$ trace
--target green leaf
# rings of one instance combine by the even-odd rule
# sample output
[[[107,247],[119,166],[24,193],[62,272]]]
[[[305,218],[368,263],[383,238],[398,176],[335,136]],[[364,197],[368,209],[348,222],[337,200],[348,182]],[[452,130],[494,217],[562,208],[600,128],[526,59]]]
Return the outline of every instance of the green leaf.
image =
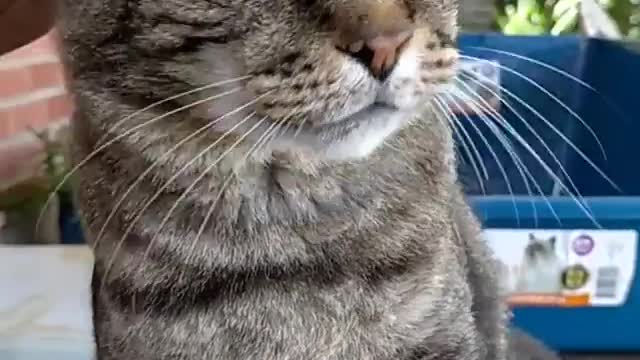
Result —
[[[634,27],[630,28],[628,35],[629,38],[635,40],[640,40],[640,28],[638,27]]]
[[[546,27],[530,22],[528,18],[520,16],[515,16],[510,18],[508,23],[504,26],[503,32],[507,35],[540,35],[546,33]]]
[[[504,32],[504,29],[507,25],[509,20],[507,16],[498,16],[496,21],[500,29]]]
[[[561,16],[556,22],[550,31],[551,34],[557,36],[569,32],[573,31],[578,21],[578,16],[579,10],[574,8],[575,9],[570,9]]]
[[[553,6],[552,17],[554,20],[558,20],[567,12],[578,7],[580,0],[560,0]]]
[[[515,6],[511,4],[510,4],[506,6],[505,7],[505,12],[507,16],[508,17],[510,18],[516,15],[516,10],[517,10]]]

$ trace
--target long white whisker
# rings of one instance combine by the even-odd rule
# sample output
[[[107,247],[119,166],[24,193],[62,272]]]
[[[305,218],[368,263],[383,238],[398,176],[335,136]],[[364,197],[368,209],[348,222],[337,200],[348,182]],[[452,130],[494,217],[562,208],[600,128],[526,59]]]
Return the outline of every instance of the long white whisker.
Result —
[[[170,178],[163,185],[145,204],[128,226],[123,234],[114,250],[103,278],[106,279],[115,259],[117,254],[133,228],[149,207],[174,181],[194,163],[218,144],[236,129],[253,117],[255,113],[252,113],[236,124],[198,154]],[[168,214],[162,220],[161,225],[152,238],[151,243],[156,238],[162,228],[178,205],[188,194],[213,166],[210,166],[198,178],[179,198],[174,204]],[[228,150],[223,153],[225,156],[242,140],[251,132],[248,132],[231,146]],[[252,129],[254,129],[263,122],[259,121]],[[222,155],[214,164],[216,165],[222,157]]]
[[[477,179],[480,187],[483,194],[486,195],[486,191],[483,178],[477,165],[476,159],[469,149],[465,141],[465,139],[460,133],[450,114],[438,98],[434,97],[431,102],[438,108],[438,112],[442,114],[446,119],[448,123],[451,128],[461,141],[462,147],[468,157]],[[478,152],[478,157],[480,160],[480,156]],[[438,116],[437,112],[433,113]],[[477,147],[476,150],[477,153]]]
[[[484,179],[488,181],[489,175],[481,155],[477,148],[475,143],[469,134],[464,126],[459,122],[455,113],[447,103],[446,101],[440,98],[436,95],[434,98],[434,101],[439,102],[442,107],[450,114],[450,119],[457,124],[460,129],[460,131],[467,140],[471,148],[477,159],[483,174]]]
[[[568,72],[544,62],[538,60],[530,57],[525,56],[512,52],[496,49],[479,46],[470,46],[467,48],[491,52],[508,56],[529,62],[540,66],[569,79],[575,82],[591,91],[595,94],[599,96],[614,109],[616,110],[621,117],[626,118],[617,105],[615,104],[594,87],[581,79],[573,75]]]
[[[540,85],[535,81],[529,77],[522,74],[508,67],[501,64],[497,64],[498,67],[524,80],[535,87],[543,93],[549,97],[555,102],[566,110],[569,114],[580,122],[587,130],[596,141],[605,160],[607,159],[606,151],[599,138],[595,132],[587,123],[584,119],[568,106],[556,96],[552,93]],[[465,58],[475,60],[482,60],[482,59],[470,56],[462,55],[458,55],[462,58]]]
[[[472,77],[465,74],[461,74],[466,76],[489,92],[500,99],[508,109],[512,111],[537,138],[542,144],[551,156],[577,193],[579,198],[582,198],[577,188],[559,160],[544,141],[526,121],[508,102],[503,99],[492,89],[486,85]],[[500,113],[495,110],[485,99],[476,94],[477,99],[484,104],[488,112],[493,115],[494,119],[503,126],[509,126],[511,133],[519,134]],[[541,188],[524,163],[517,157],[519,162],[530,177],[539,193],[544,199],[553,215],[560,224],[561,222],[552,205],[542,191]],[[518,156],[512,146],[507,146],[511,143],[493,123],[488,119],[483,119],[497,137],[499,132],[505,138],[500,141],[508,152],[515,154],[511,156]],[[473,90],[463,80],[455,79],[470,92]],[[532,205],[536,213],[535,206],[532,199]]]
[[[162,230],[177,207],[204,177],[215,167],[233,150],[268,118],[265,116],[255,124],[244,134],[239,138],[226,150],[196,178],[174,203],[162,220],[159,226],[151,240],[150,244],[144,256],[145,258],[152,247],[151,245],[159,235]]]
[[[502,163],[492,147],[482,132],[467,113],[451,94],[446,94],[452,101],[452,102],[459,110],[467,120],[475,131],[480,137],[482,141],[490,152],[496,163],[507,185],[508,190],[511,195],[511,197],[518,225],[520,225],[520,219],[519,212],[515,198],[512,185],[509,179]],[[474,100],[469,97],[467,97],[471,102],[470,106],[480,115],[483,115],[481,109],[477,108]],[[523,177],[527,190],[530,192],[528,185],[527,179]],[[458,99],[464,100],[457,95]]]
[[[220,86],[245,80],[250,78],[253,76],[247,75],[214,83],[205,85],[200,87],[183,92],[153,103],[141,109],[136,111],[125,117],[119,121],[106,131],[106,132],[97,143],[98,144],[102,143],[108,136],[108,134],[113,132],[118,128],[125,122],[140,114],[163,104],[192,94],[210,89]]]
[[[527,193],[532,196],[533,195],[528,181],[530,179],[537,191],[544,199],[550,210],[560,224],[561,222],[552,205],[544,194],[539,184],[513,148],[511,141],[505,135],[492,121],[489,117],[485,115],[480,111],[476,110],[483,122],[490,130],[498,140],[503,147],[508,153],[523,180]],[[495,119],[500,122],[503,118],[489,103],[465,84],[461,84],[466,87],[469,92],[477,99],[479,99],[482,103],[470,98],[470,94],[462,92],[462,95],[471,102],[472,107],[477,105],[486,110]],[[538,217],[537,210],[533,198],[530,197],[530,202],[532,207],[534,219],[534,223],[537,227],[538,221]],[[476,123],[469,119],[474,128]],[[487,145],[491,150],[492,148],[488,143]],[[459,93],[454,95],[460,97]]]
[[[513,144],[501,130],[501,129],[491,122],[490,119],[482,119],[489,128],[509,154],[509,155],[514,161],[518,170],[521,174],[524,173],[528,179],[530,179],[537,192],[544,200],[547,206],[558,223],[558,224],[562,224],[561,220],[548,198],[544,193],[540,185],[528,168],[520,158],[514,148]],[[538,212],[533,198],[531,196],[530,201],[534,216],[534,224],[537,228],[538,222]],[[532,193],[529,187],[527,192]]]
[[[561,188],[568,193],[581,209],[596,226],[600,227],[593,217],[591,211],[587,208],[583,202],[579,200],[557,175],[551,169],[546,162],[542,159],[510,124],[506,120],[502,115],[494,111],[496,115],[495,119],[500,121],[497,122],[510,133],[528,151]],[[460,75],[465,75],[471,80],[477,83],[491,93],[501,99],[502,102],[513,112],[514,110],[509,103],[505,101],[489,87],[472,77],[465,74]],[[520,102],[524,105],[528,106],[526,103],[513,94],[507,89],[501,87],[502,90],[509,96]],[[543,145],[549,152],[554,161],[560,165],[561,171],[565,171],[560,162],[557,158],[543,141]],[[524,121],[526,126],[530,126],[522,117],[520,121]],[[568,176],[568,181],[572,183],[571,178]],[[530,109],[532,112],[537,113],[534,109]]]
[[[585,82],[579,78],[563,70],[556,67],[533,58],[528,57],[511,52],[507,51],[490,48],[479,46],[470,46],[467,48],[474,49],[492,52],[508,56],[529,62],[543,67],[569,79],[574,81],[599,95],[601,95],[594,87]]]
[[[298,126],[295,133],[294,134],[294,138],[296,138],[298,136],[306,122],[308,118],[308,116],[306,116]]]
[[[553,151],[538,133],[510,103],[501,98],[501,100],[506,107],[517,117],[542,145],[558,166],[562,174],[567,180],[574,192],[581,198],[580,192],[568,173],[562,163],[557,157]],[[483,84],[478,80],[465,74],[468,78],[472,81],[483,87],[493,95],[495,96],[499,96],[494,90]],[[501,86],[500,88],[510,97],[522,102],[521,99]],[[488,109],[496,114],[496,115],[502,123],[508,124],[507,120],[494,110],[493,108]],[[467,86],[463,81],[459,80],[463,86]],[[544,122],[547,119],[543,119]]]
[[[204,231],[213,213],[218,202],[234,175],[233,171],[227,178],[218,193],[213,203],[209,208],[192,244],[191,248],[189,252],[189,257],[194,253],[196,246]],[[280,126],[286,119],[286,118],[278,122],[274,122],[255,143],[247,152],[240,162],[243,163],[264,143],[265,145],[271,135],[275,134]]]
[[[238,87],[226,92],[205,98],[173,110],[131,128],[100,146],[89,154],[66,174],[52,192],[43,206],[37,221],[36,224],[36,231],[37,233],[44,213],[53,199],[63,186],[70,178],[74,174],[98,154],[109,146],[136,131],[177,113],[199,105],[205,103],[236,93],[243,89],[242,87]]]
[[[123,202],[128,196],[144,179],[147,175],[180,147],[211,128],[224,119],[242,110],[256,102],[250,102],[229,112],[204,125],[184,138],[173,146],[160,157],[155,160],[136,180],[119,199],[105,221],[97,236],[92,249],[95,249],[100,241],[108,225],[117,212]],[[249,116],[252,116],[256,113],[254,112]]]
[[[587,156],[569,139],[548,120],[534,108],[507,89],[503,87],[500,88],[509,96],[525,107],[541,120],[564,141],[590,165],[601,176],[613,187],[620,192],[622,192],[620,188]]]

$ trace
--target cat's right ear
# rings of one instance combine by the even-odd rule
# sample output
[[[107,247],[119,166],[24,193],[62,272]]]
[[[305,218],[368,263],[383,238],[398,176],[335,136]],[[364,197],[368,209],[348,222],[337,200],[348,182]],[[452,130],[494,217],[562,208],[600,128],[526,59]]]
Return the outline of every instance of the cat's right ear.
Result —
[[[535,241],[535,237],[533,233],[529,233],[529,243],[531,243]]]

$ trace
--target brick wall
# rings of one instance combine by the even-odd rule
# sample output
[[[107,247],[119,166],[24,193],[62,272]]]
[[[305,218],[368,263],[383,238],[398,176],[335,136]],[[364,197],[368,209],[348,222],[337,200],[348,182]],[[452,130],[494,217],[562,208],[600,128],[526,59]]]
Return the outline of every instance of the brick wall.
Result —
[[[52,32],[30,44],[0,57],[0,140],[19,133],[31,127],[40,128],[55,122],[64,121],[68,118],[71,109],[69,100],[65,92],[63,74],[56,49],[55,33]]]
[[[63,72],[56,49],[57,40],[55,30],[28,45],[0,57],[0,189],[11,183],[32,175],[38,170],[38,166],[43,154],[41,144],[28,129],[41,129],[64,124],[68,121],[72,108],[70,99],[65,90]]]

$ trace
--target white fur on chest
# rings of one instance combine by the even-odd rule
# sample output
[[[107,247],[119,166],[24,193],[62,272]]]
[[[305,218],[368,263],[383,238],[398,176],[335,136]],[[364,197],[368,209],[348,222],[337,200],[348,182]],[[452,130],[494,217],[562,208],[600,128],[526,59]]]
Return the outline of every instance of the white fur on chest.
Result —
[[[368,156],[384,143],[384,141],[410,121],[411,113],[395,111],[384,115],[387,116],[386,121],[379,121],[371,122],[364,126],[358,131],[353,131],[343,138],[327,147],[325,157],[331,160],[344,160],[364,158]],[[361,116],[376,116],[376,114],[364,114]]]

